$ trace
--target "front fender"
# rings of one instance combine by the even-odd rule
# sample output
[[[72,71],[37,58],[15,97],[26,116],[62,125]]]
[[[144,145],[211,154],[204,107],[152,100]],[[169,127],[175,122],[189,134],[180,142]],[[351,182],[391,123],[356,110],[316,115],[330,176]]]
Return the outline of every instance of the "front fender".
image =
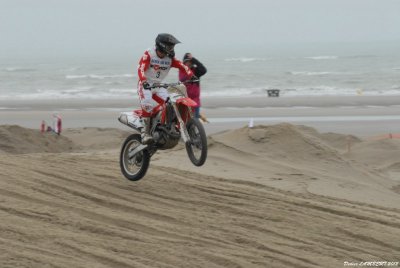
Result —
[[[184,105],[190,107],[196,107],[197,105],[197,103],[193,100],[191,98],[187,98],[187,97],[185,98],[181,98],[176,101],[176,103],[180,105]]]

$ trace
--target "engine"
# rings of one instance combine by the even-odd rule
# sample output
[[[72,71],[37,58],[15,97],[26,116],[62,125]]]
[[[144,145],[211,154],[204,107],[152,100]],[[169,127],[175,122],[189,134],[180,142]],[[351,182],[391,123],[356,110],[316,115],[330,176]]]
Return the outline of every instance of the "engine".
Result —
[[[176,146],[178,143],[181,136],[179,130],[174,127],[170,128],[168,128],[165,126],[159,126],[158,125],[153,133],[153,138],[158,148],[162,150],[166,149],[170,149]]]

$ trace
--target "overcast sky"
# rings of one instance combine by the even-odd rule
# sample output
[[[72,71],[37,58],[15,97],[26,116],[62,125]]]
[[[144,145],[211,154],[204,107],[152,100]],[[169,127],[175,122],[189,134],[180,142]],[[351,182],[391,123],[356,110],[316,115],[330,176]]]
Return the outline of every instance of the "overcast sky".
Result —
[[[25,57],[31,55],[110,55],[117,54],[122,55],[133,52],[141,54],[145,49],[153,45],[156,35],[161,32],[173,33],[182,42],[180,50],[201,50],[205,51],[218,50],[229,47],[239,50],[248,50],[274,47],[282,45],[294,47],[312,42],[325,43],[400,42],[400,0],[213,0],[190,1],[186,0],[53,0],[0,0],[0,57]]]

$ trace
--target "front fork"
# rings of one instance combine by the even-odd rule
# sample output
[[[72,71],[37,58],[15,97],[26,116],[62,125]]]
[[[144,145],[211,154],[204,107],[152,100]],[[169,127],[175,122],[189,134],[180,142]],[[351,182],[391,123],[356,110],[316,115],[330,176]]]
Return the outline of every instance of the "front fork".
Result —
[[[178,120],[180,127],[182,135],[182,137],[185,143],[190,140],[190,138],[188,132],[186,128],[186,126],[180,114],[177,106],[176,103],[173,103],[172,105]],[[191,119],[193,115],[192,114],[191,109],[187,109],[189,110],[189,115]]]

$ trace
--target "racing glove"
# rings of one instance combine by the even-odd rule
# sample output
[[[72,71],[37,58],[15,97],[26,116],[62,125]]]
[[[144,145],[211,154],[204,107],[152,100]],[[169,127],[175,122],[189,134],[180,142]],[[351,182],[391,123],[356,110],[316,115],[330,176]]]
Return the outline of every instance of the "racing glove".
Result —
[[[141,83],[143,84],[142,85],[145,90],[151,90],[150,84],[146,81],[145,81]]]

